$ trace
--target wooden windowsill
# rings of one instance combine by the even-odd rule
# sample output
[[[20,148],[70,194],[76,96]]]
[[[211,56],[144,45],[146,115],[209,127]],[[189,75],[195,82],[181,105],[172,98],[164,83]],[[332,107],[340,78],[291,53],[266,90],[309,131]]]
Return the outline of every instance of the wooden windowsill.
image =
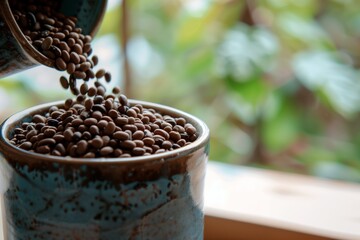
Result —
[[[220,236],[224,239],[257,239],[261,240],[272,239],[342,239],[351,240],[360,239],[360,185],[351,183],[320,179],[313,177],[245,167],[209,162],[206,179],[205,192],[205,211],[206,215],[205,232],[205,239],[216,239]]]

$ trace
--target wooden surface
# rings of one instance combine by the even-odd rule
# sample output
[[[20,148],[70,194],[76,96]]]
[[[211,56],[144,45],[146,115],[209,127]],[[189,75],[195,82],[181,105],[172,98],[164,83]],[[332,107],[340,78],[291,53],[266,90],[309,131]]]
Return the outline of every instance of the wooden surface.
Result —
[[[205,190],[205,212],[209,217],[206,223],[205,228],[214,234],[217,224],[213,223],[222,219],[229,220],[226,224],[222,224],[217,229],[226,232],[231,239],[259,239],[259,240],[274,239],[268,234],[270,229],[284,230],[332,239],[360,240],[360,185],[356,184],[327,180],[323,180],[313,177],[229,165],[211,162],[208,167]],[[246,223],[257,231],[257,238],[250,235],[246,238],[241,238],[242,231],[246,234]]]
[[[230,240],[234,239],[239,240],[263,240],[267,239],[276,240],[335,240],[327,237],[317,236],[312,234],[308,234],[300,232],[293,231],[277,228],[261,225],[221,218],[210,216],[205,216],[205,229],[204,240]]]

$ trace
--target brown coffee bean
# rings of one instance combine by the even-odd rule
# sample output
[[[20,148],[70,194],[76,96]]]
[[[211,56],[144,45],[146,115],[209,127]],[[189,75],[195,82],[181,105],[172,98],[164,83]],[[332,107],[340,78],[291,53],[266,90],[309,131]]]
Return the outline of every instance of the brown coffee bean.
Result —
[[[92,108],[93,111],[100,111],[100,112],[105,114],[106,112],[106,108],[101,104],[95,104]]]
[[[112,153],[114,150],[112,147],[108,146],[104,147],[100,150],[100,155],[105,156],[106,156]]]
[[[51,145],[55,145],[56,143],[56,141],[52,138],[45,138],[43,139],[38,142],[38,146],[47,145],[47,146]]]
[[[63,41],[61,41],[58,46],[61,50],[66,50],[64,51],[70,52],[71,50],[67,43]]]
[[[60,32],[56,32],[53,36],[53,37],[58,39],[61,40],[65,38],[66,37],[64,33]]]
[[[136,147],[142,147],[140,148],[144,147],[145,144],[144,143],[142,140],[133,140],[133,141],[136,145]]]
[[[50,129],[46,129],[44,132],[45,137],[49,138],[53,137],[56,133],[56,130],[51,128]]]
[[[66,70],[67,66],[65,62],[62,58],[58,57],[55,62],[55,63],[57,67],[57,69],[61,70],[62,71]]]
[[[114,157],[120,157],[123,153],[123,151],[122,150],[117,148],[118,149],[115,149],[113,153]]]
[[[185,127],[185,131],[190,135],[192,135],[196,133],[196,128],[189,124],[186,124]]]
[[[80,59],[79,55],[75,52],[71,52],[70,55],[70,61],[71,61],[76,64],[79,64],[80,63]]]
[[[115,94],[119,94],[121,91],[119,87],[114,87],[112,90],[113,93]]]
[[[110,135],[114,133],[113,132],[115,131],[115,129],[116,126],[114,122],[109,122],[105,128],[104,129],[104,134]]]
[[[169,135],[165,130],[161,129],[155,129],[154,132],[154,134],[162,136],[164,139],[169,139]]]
[[[142,140],[146,146],[151,146],[155,144],[155,140],[153,138],[149,137],[146,137]]]
[[[36,148],[36,152],[43,154],[47,154],[50,153],[50,147],[46,145],[42,145],[44,146],[40,146]]]
[[[116,131],[118,132],[113,133],[113,138],[123,141],[128,140],[130,139],[128,134],[126,132],[120,131]]]
[[[76,127],[81,125],[82,123],[83,125],[83,120],[79,118],[75,118],[77,119],[72,120],[71,125],[72,123],[72,126]]]
[[[88,62],[84,62],[80,64],[80,70],[85,72],[89,69],[91,68],[91,64]]]
[[[144,136],[144,132],[142,131],[136,131],[132,134],[134,135],[132,136],[134,140],[139,140],[143,138]]]
[[[45,16],[44,21],[45,23],[50,25],[54,25],[56,21],[52,18],[46,17]]]
[[[88,91],[88,96],[91,97],[95,96],[97,93],[97,89],[94,87],[90,87]]]
[[[133,149],[137,146],[136,145],[133,141],[129,140],[124,140],[126,141],[121,141],[120,144],[121,147],[128,149]]]
[[[49,50],[51,45],[53,44],[53,39],[50,37],[46,37],[42,43],[41,47],[42,47],[43,50]]]
[[[182,139],[181,139],[177,141],[177,144],[182,147],[185,146],[186,142],[186,140]]]
[[[73,100],[69,98],[69,100],[68,98],[65,102],[65,107],[64,105],[65,109],[69,109],[73,104]]]
[[[96,77],[96,78],[100,79],[100,78],[104,77],[104,76],[106,72],[104,69],[101,69],[97,71],[95,75]]]
[[[73,74],[73,76],[77,79],[82,79],[86,78],[86,73],[81,71],[75,71]]]
[[[145,152],[146,152],[144,148],[136,147],[133,149],[132,148],[132,153],[136,156],[140,156],[145,154]]]
[[[181,125],[177,125],[173,127],[173,130],[180,133],[184,133],[185,131],[184,127],[180,126]]]
[[[32,120],[34,123],[45,123],[46,120],[45,117],[42,116],[38,114],[34,115],[34,116]]]
[[[92,60],[94,64],[94,66],[97,66],[98,64],[98,58],[95,54],[92,58]]]
[[[76,153],[81,156],[85,154],[87,150],[88,146],[88,142],[84,140],[80,140],[77,144],[77,146]]]
[[[89,140],[89,144],[93,146],[93,147],[98,149],[102,147],[104,143],[102,138],[100,137],[96,137],[90,141]]]
[[[71,38],[68,38],[67,43],[70,48],[74,46],[76,42],[75,39]]]
[[[68,52],[65,50],[61,50],[61,57],[65,62],[69,62],[70,60],[70,56],[69,52]]]
[[[77,43],[72,47],[73,51],[74,51],[78,54],[81,55],[83,52],[82,47]]]
[[[105,129],[108,124],[108,122],[104,120],[100,120],[97,124],[97,125],[99,128],[100,129]]]
[[[117,111],[113,109],[111,109],[108,113],[108,114],[111,118],[116,120],[117,119],[119,115]],[[116,122],[115,123],[118,125]]]
[[[51,59],[55,59],[56,57],[56,55],[52,52],[48,50],[43,50],[42,53],[47,57]]]
[[[64,131],[64,137],[66,141],[71,142],[72,141],[73,133],[70,129],[68,129]]]
[[[169,133],[170,139],[174,141],[175,142],[179,141],[181,138],[181,136],[179,132],[174,131],[170,131]]]
[[[83,47],[83,51],[84,53],[88,53],[91,49],[91,44],[89,43],[85,43]]]
[[[69,88],[69,84],[67,79],[63,76],[60,77],[60,82],[61,86],[65,89],[68,89]]]
[[[58,143],[63,142],[65,138],[64,137],[63,135],[57,134],[54,136],[53,135],[53,139]]]
[[[32,143],[28,141],[26,141],[19,145],[19,148],[21,148],[25,150],[30,150],[32,147]]]
[[[89,152],[87,153],[82,157],[87,158],[95,158],[96,156],[93,152]]]
[[[99,135],[99,131],[100,132],[98,127],[94,125],[93,125],[89,127],[89,132],[93,135]]]
[[[107,82],[110,82],[111,80],[111,73],[110,72],[106,72],[104,76],[105,77],[105,81]]]
[[[135,117],[133,118],[137,117],[137,114],[135,110],[131,108],[127,110],[126,114],[131,117]]]

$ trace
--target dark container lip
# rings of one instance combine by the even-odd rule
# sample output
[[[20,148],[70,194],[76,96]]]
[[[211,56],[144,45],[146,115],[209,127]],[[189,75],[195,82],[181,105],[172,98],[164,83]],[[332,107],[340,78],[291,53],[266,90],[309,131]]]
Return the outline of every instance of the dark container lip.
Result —
[[[197,140],[188,145],[175,150],[163,153],[146,156],[122,158],[84,158],[60,157],[35,153],[21,149],[11,144],[8,138],[12,129],[19,125],[23,120],[37,113],[41,113],[45,111],[50,107],[55,105],[59,106],[63,105],[63,101],[47,103],[35,106],[14,114],[3,122],[0,127],[0,150],[5,158],[18,159],[26,159],[30,164],[31,162],[46,161],[62,164],[83,164],[88,165],[97,164],[101,164],[105,165],[110,164],[130,164],[147,163],[167,160],[187,156],[203,147],[208,143],[210,132],[207,126],[203,121],[192,115],[177,109],[164,105],[142,101],[129,99],[129,103],[132,105],[140,104],[147,108],[152,108],[161,113],[170,115],[174,117],[182,116],[189,122],[195,126],[199,134]]]
[[[0,11],[2,14],[6,23],[12,32],[17,42],[21,45],[24,52],[34,63],[40,63],[45,65],[49,67],[55,67],[55,61],[47,57],[38,51],[33,45],[28,42],[20,28],[16,22],[9,5],[9,0],[0,0]],[[97,19],[96,24],[93,28],[89,34],[94,37],[100,26],[101,20],[103,19],[106,9],[107,4],[107,0],[102,0],[101,6],[102,10],[100,14],[97,15]]]

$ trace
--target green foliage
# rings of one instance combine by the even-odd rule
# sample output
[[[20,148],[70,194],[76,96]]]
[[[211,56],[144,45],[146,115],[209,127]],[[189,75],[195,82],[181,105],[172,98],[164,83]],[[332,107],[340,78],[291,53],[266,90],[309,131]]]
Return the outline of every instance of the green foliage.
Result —
[[[205,120],[212,132],[210,159],[225,162],[247,164],[282,170],[299,172],[359,182],[360,170],[360,152],[357,147],[360,139],[356,123],[359,118],[359,94],[358,45],[356,41],[359,35],[358,24],[360,20],[355,10],[357,5],[356,1],[306,1],[262,0],[245,5],[243,1],[200,1],[200,7],[190,1],[159,1],[155,2],[134,1],[131,10],[133,30],[132,35],[144,40],[151,51],[162,60],[156,61],[148,60],[148,64],[159,70],[151,79],[145,77],[141,68],[133,68],[136,76],[135,85],[137,98],[165,103],[189,112]]]

